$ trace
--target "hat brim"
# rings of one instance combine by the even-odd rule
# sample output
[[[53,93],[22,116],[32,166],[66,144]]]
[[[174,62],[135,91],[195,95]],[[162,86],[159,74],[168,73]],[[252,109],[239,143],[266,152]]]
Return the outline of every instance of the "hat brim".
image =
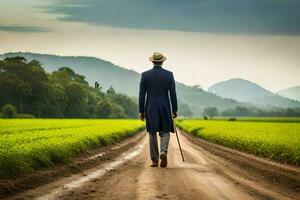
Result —
[[[152,56],[148,59],[152,62],[164,62],[164,61],[168,59],[164,56],[160,59],[158,60],[159,59],[154,59]]]

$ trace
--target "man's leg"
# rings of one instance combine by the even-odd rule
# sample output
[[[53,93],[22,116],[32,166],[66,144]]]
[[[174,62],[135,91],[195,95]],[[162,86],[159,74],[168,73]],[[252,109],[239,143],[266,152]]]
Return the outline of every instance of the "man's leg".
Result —
[[[168,151],[168,147],[170,138],[170,133],[168,132],[161,132],[159,133],[160,137],[160,153],[166,153],[166,155]]]
[[[162,167],[166,167],[167,165],[167,156],[168,148],[170,137],[170,133],[168,132],[161,132],[159,133],[160,137],[160,152],[161,152],[160,156],[161,162],[160,166]]]
[[[149,139],[150,155],[151,159],[153,163],[151,166],[156,163],[158,163],[159,157],[158,145],[157,140],[157,133],[155,132],[153,133],[149,133]]]

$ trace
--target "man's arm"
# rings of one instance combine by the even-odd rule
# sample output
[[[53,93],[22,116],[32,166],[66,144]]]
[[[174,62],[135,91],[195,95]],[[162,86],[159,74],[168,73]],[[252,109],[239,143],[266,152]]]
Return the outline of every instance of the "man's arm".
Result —
[[[172,72],[171,74],[171,79],[170,94],[171,102],[172,106],[173,118],[176,118],[177,116],[178,107],[177,102],[176,90],[174,77]]]
[[[143,73],[142,73],[140,82],[139,97],[139,111],[140,119],[143,120],[144,120],[145,116],[145,102],[146,90],[146,86],[145,79]]]

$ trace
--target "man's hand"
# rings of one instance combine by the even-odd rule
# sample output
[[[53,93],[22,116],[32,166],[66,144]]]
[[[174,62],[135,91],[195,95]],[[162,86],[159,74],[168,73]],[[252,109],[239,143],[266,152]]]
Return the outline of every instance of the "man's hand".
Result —
[[[140,120],[144,121],[145,117],[145,113],[139,113],[139,116]]]
[[[173,112],[173,118],[176,118],[177,116],[177,112]]]

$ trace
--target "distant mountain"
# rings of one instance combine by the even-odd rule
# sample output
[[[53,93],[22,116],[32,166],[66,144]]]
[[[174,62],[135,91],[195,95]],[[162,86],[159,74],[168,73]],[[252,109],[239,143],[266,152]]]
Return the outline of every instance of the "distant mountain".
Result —
[[[7,53],[0,56],[0,59],[4,59],[5,57],[22,56],[29,60],[35,59],[41,62],[46,71],[51,72],[61,67],[69,67],[78,73],[85,76],[90,85],[94,85],[94,81],[98,81],[105,91],[109,86],[113,86],[117,92],[126,94],[130,96],[137,97],[139,88],[140,74],[134,71],[123,68],[112,63],[98,58],[90,57],[82,57],[62,56],[27,53]],[[205,107],[214,106],[222,110],[235,107],[242,104],[236,101],[222,98],[213,94],[207,92],[197,87],[193,87],[177,82],[176,84],[179,101],[182,104],[187,104],[195,115],[199,115]]]
[[[300,86],[296,86],[296,87],[289,88],[282,90],[281,90],[276,93],[284,97],[300,101]]]
[[[252,82],[242,79],[235,78],[237,79],[232,79],[225,81],[220,82],[209,87],[208,91],[221,97],[233,99],[237,101],[250,103],[261,106],[267,106],[290,107],[300,107],[300,102],[289,99],[275,94]]]

